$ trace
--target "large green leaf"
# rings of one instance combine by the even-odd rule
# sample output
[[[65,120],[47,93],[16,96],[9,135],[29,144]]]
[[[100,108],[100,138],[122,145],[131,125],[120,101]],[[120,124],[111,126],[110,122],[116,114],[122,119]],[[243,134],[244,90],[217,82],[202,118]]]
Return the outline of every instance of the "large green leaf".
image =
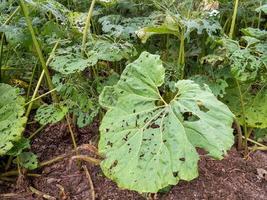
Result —
[[[19,95],[19,89],[15,88],[12,87],[6,84],[0,83],[0,156],[4,155],[5,154],[14,146],[14,142],[19,141],[21,137],[21,135],[24,129],[24,124],[26,123],[26,119],[27,118],[23,117],[24,113],[24,99],[20,96]]]
[[[176,184],[180,180],[192,180],[198,176],[198,172],[197,165],[199,157],[195,147],[199,147],[205,149],[213,157],[217,159],[221,159],[228,149],[232,146],[234,139],[231,126],[233,118],[233,115],[226,105],[222,103],[208,90],[203,89],[197,84],[190,80],[184,80],[178,81],[175,85],[178,92],[173,99],[168,103],[165,102],[159,92],[158,87],[164,83],[165,71],[159,56],[143,52],[137,60],[128,65],[121,76],[120,80],[113,88],[109,87],[104,90],[100,97],[100,103],[108,110],[102,121],[100,128],[99,152],[106,158],[101,162],[101,167],[105,175],[118,183],[119,187],[135,190],[139,192],[157,192],[158,190],[167,186]]]

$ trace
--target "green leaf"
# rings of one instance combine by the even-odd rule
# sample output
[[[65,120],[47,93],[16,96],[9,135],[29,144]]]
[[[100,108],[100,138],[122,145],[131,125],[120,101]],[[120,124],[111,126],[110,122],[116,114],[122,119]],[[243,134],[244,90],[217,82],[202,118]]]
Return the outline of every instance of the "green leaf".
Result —
[[[7,153],[8,155],[17,156],[25,149],[30,148],[30,140],[26,138],[22,137],[19,141],[13,143],[14,145]]]
[[[6,84],[0,83],[0,156],[4,155],[14,146],[14,142],[19,141],[21,138],[22,133],[24,130],[24,125],[26,122],[26,117],[23,117],[25,111],[24,106],[24,101],[23,97],[19,96],[19,89],[15,88],[12,87]]]
[[[106,108],[110,108],[115,106],[117,102],[118,98],[117,100],[117,94],[113,86],[105,86],[99,97],[99,103],[102,107]]]
[[[100,131],[99,152],[106,158],[101,163],[101,167],[105,175],[116,182],[119,187],[135,190],[139,192],[152,192],[154,193],[167,186],[176,184],[180,180],[192,180],[198,176],[198,172],[197,165],[199,158],[198,154],[195,148],[198,147],[205,149],[211,156],[218,159],[222,159],[227,150],[233,145],[234,139],[231,126],[233,119],[233,115],[226,105],[222,103],[208,90],[202,88],[190,80],[184,80],[178,81],[175,85],[178,92],[172,100],[168,103],[163,100],[158,88],[164,83],[165,71],[159,56],[143,52],[137,60],[127,66],[122,74],[119,82],[115,85],[112,91],[110,87],[104,91],[100,97],[100,103],[109,109],[101,122]],[[117,101],[109,101],[108,98],[112,98],[113,91],[116,91]]]
[[[30,152],[22,152],[18,157],[19,164],[23,167],[27,169],[32,170],[36,169],[38,166],[38,162],[37,157],[34,153]]]
[[[97,55],[98,60],[111,61],[109,62],[119,61],[123,59],[128,59],[136,55],[137,53],[132,44],[128,43],[129,42],[121,43],[115,42],[107,40],[101,39],[97,39],[92,43],[88,43],[91,44],[93,44],[93,46],[94,47],[90,48],[91,45],[89,45],[89,48],[96,52],[95,54]]]
[[[76,45],[65,47],[67,48],[62,48],[58,50],[56,55],[50,65],[53,69],[65,75],[72,74],[76,72],[80,72],[84,70],[89,67],[96,65],[99,60],[110,61],[110,62],[119,61],[123,59],[128,59],[137,54],[137,53],[133,45],[127,42],[123,43],[114,42],[110,40],[98,38],[92,38],[91,42],[87,43],[87,47],[88,51],[86,51],[86,57],[81,57],[80,46]]]
[[[226,91],[226,95],[224,99],[224,101],[230,108],[232,112],[236,115],[237,119],[242,126],[246,123],[248,127],[259,128],[266,128],[267,126],[267,91],[266,87],[262,87],[260,86],[257,90],[254,85],[243,84],[241,87],[241,92],[243,97],[244,105],[244,117],[242,111],[240,98],[239,91],[237,87],[238,86],[233,86],[229,87]],[[256,89],[256,92],[252,91]]]
[[[266,15],[267,13],[267,4],[265,4],[261,6],[256,9],[256,12],[261,12],[261,11],[265,13]]]
[[[241,30],[244,34],[244,35],[257,38],[258,39],[266,40],[267,38],[267,32],[266,30],[262,30],[254,28],[249,27]]]
[[[66,15],[70,12],[67,8],[57,1],[53,0],[25,0],[26,2],[35,8],[36,8],[45,13],[47,12],[51,12],[57,20],[60,20],[66,23],[67,19]]]
[[[68,111],[68,109],[66,106],[59,104],[53,104],[47,105],[43,104],[45,105],[40,106],[36,113],[35,118],[35,120],[39,122],[41,125],[45,125],[51,123],[55,123],[60,121],[64,118]]]
[[[267,130],[266,128],[264,129],[256,129],[254,133],[254,139],[259,142],[267,142]]]
[[[135,17],[129,18],[123,17],[120,15],[109,15],[99,18],[99,22],[102,26],[102,28],[103,32],[108,34],[116,38],[129,39],[127,40],[132,39],[136,37],[136,36],[135,32],[139,30],[142,26],[143,27],[147,26],[153,23],[153,21],[157,21],[156,18],[160,15],[152,14],[151,16],[147,17]]]
[[[241,49],[232,53],[229,58],[230,59],[231,71],[235,78],[241,81],[246,81],[250,80],[251,81],[255,80],[256,77],[261,66],[261,60],[256,56],[252,55],[248,49]]]
[[[218,97],[222,97],[226,94],[225,90],[228,86],[227,82],[225,80],[221,79],[214,79],[216,80],[211,79],[210,80],[208,76],[198,75],[190,78],[200,85],[205,87],[205,84],[207,84],[214,95]]]
[[[59,55],[55,56],[53,60],[50,65],[53,69],[63,74],[71,74],[73,73],[82,71],[88,67],[95,65],[98,62],[97,57],[94,53],[87,58],[84,58],[80,55],[82,54],[69,53],[66,55]]]
[[[88,82],[88,78],[80,75],[81,74],[66,75],[68,76],[57,74],[53,76],[53,83],[56,87],[63,100],[64,104],[68,109],[68,113],[73,113],[77,118],[77,124],[80,128],[90,124],[98,113],[99,109],[99,105],[97,104],[97,100],[92,97],[92,89],[87,87],[90,87],[90,83]]]

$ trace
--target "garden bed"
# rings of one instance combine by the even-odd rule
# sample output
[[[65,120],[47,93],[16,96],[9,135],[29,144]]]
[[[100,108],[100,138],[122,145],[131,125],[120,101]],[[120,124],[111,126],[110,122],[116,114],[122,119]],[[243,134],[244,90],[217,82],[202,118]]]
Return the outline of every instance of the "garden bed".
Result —
[[[263,173],[267,171],[267,154],[263,152],[259,151],[251,153],[248,159],[244,160],[241,153],[233,147],[225,158],[220,161],[212,159],[204,155],[204,152],[200,151],[201,159],[199,163],[199,177],[190,182],[181,181],[177,185],[172,187],[168,192],[151,195],[156,199],[164,199],[168,200],[185,199],[250,199],[265,200],[267,195],[267,175]],[[1,199],[21,199],[25,200],[38,199],[42,199],[42,197],[35,194],[29,189],[30,186],[46,194],[59,199],[64,199],[79,200],[92,199],[90,187],[85,172],[77,167],[77,162],[70,162],[70,156],[62,161],[46,166],[35,172],[42,175],[39,177],[23,177],[15,184],[8,185],[1,183],[1,195],[6,194]],[[45,161],[69,152],[73,149],[71,139],[69,136],[67,125],[63,123],[47,127],[32,140],[32,151],[38,155],[40,161]],[[149,195],[142,195],[131,191],[119,189],[116,184],[106,178],[99,167],[86,163],[87,167],[90,173],[94,187],[95,195],[96,199],[110,200],[123,199],[146,199]],[[84,128],[77,131],[77,141],[79,145],[88,143],[96,145],[98,138],[98,124],[94,123],[91,127]],[[80,152],[85,155],[89,155],[89,151]],[[86,164],[82,161],[80,165]],[[64,192],[61,191],[64,187]]]

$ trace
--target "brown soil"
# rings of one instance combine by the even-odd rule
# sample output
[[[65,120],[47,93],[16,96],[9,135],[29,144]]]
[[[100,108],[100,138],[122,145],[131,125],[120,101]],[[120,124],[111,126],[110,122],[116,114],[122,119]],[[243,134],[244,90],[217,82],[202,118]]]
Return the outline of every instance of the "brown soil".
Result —
[[[200,200],[205,199],[216,200],[220,199],[227,200],[267,200],[267,154],[259,151],[250,154],[250,158],[245,161],[239,153],[233,147],[229,152],[228,156],[222,161],[213,160],[203,154],[199,163],[199,177],[191,182],[185,182],[181,181],[178,185],[172,187],[169,192],[159,194],[154,196],[153,199],[172,200],[189,200],[193,199]],[[78,167],[76,161],[71,162],[69,157],[61,161],[45,167],[32,173],[42,174],[40,177],[20,177],[15,184],[9,184],[0,181],[0,193],[5,195],[0,195],[0,199],[28,200],[39,199],[46,199],[39,195],[33,194],[29,188],[31,186],[40,191],[57,199],[78,200],[92,200],[90,187],[85,172]],[[71,141],[66,124],[62,123],[48,127],[32,140],[32,151],[38,155],[40,161],[44,161],[69,152],[73,149]],[[87,163],[87,167],[91,176],[95,191],[96,199],[103,200],[138,200],[149,198],[135,192],[119,189],[116,184],[104,177],[99,167]],[[96,145],[98,138],[98,131],[97,122],[90,127],[78,130],[76,136],[79,145],[90,143]],[[80,152],[85,155],[94,156],[92,153],[84,150]],[[81,161],[80,165],[86,164]]]

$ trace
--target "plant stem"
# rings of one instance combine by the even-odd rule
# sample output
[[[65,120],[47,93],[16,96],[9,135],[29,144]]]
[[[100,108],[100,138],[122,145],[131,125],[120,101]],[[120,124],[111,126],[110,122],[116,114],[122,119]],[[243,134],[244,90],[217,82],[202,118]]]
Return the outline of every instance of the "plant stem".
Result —
[[[236,19],[237,15],[238,5],[239,1],[237,0],[235,0],[234,12],[233,12],[231,25],[229,35],[229,36],[232,40],[233,37],[235,26]]]
[[[256,141],[249,138],[247,138],[248,141],[257,145],[261,147],[267,148],[267,146]],[[241,137],[245,139],[245,137],[243,136]]]
[[[244,102],[243,97],[241,90],[240,84],[239,83],[237,79],[235,79],[237,85],[240,98],[241,109],[242,111],[242,116],[244,124],[243,124],[245,139],[245,157],[248,153],[248,147],[247,143],[248,135],[248,131],[246,123],[245,114]]]
[[[238,121],[235,119],[236,128],[237,132],[237,149],[240,150],[242,149],[242,130],[240,125]]]
[[[1,34],[0,49],[0,82],[2,82],[2,65],[3,51],[4,36],[4,34]]]
[[[84,29],[83,34],[82,43],[81,52],[83,57],[85,52],[85,48],[88,32],[88,31],[90,27],[91,23],[90,23],[93,12],[94,7],[96,0],[92,0],[88,13],[86,20]]]
[[[46,126],[44,125],[40,127],[39,127],[36,131],[27,138],[30,140],[37,134]]]
[[[185,39],[184,37],[184,33],[181,33],[180,40],[179,56],[178,59],[178,68],[179,76],[180,80],[184,78],[184,71],[185,59],[184,55],[185,57],[184,52],[185,54],[184,43]]]
[[[87,165],[83,165],[82,168],[84,169],[86,176],[87,177],[91,192],[91,199],[94,200],[95,200],[95,193],[94,186],[92,180],[92,179],[89,172],[87,167],[85,166]]]
[[[69,121],[69,116],[67,116],[65,117],[68,125],[69,130],[71,135],[72,141],[74,148],[74,149],[78,155],[77,147],[77,143],[76,142],[74,133],[71,127],[70,120]]]
[[[261,11],[260,9],[258,19],[258,23],[257,28],[260,28],[261,15]],[[260,6],[262,6],[262,0],[260,3]]]
[[[29,102],[25,103],[25,105],[31,104],[35,101],[49,94],[54,92],[55,90],[56,92],[56,88],[52,89],[52,90],[45,93],[35,98],[30,100]],[[28,118],[29,114],[28,111],[26,114],[28,115],[26,115]]]
[[[20,9],[19,5],[14,11],[8,18],[4,23],[3,25],[7,25],[12,19],[15,15]]]
[[[40,76],[36,86],[33,94],[31,99],[27,104],[26,102],[26,106],[28,103],[29,105],[27,108],[26,115],[24,115],[28,118],[29,115],[34,101],[38,99],[39,98],[43,97],[43,96],[48,93],[46,93],[42,95],[37,98],[35,98],[37,94],[42,81],[43,77],[45,74],[45,70],[43,70]],[[48,59],[47,60],[46,65],[48,65],[51,61],[53,57],[55,51],[57,47],[59,42],[57,42],[54,46],[52,50]],[[52,90],[53,91],[55,91],[55,89],[53,89],[51,90],[50,89],[50,94]]]
[[[26,96],[27,101],[28,101],[30,94],[30,92],[31,90],[34,77],[38,64],[38,63],[37,61],[33,69],[30,81]]]
[[[50,74],[46,64],[45,61],[44,57],[42,53],[41,48],[38,42],[32,25],[31,20],[29,16],[29,12],[27,7],[24,1],[25,0],[19,0],[21,9],[22,9],[23,14],[25,17],[26,22],[29,30],[31,34],[32,39],[36,50],[41,64],[43,69],[46,76],[48,87],[50,91],[53,90],[54,87],[53,86]],[[54,102],[58,102],[58,101],[57,97],[55,93],[52,93],[52,98]]]

